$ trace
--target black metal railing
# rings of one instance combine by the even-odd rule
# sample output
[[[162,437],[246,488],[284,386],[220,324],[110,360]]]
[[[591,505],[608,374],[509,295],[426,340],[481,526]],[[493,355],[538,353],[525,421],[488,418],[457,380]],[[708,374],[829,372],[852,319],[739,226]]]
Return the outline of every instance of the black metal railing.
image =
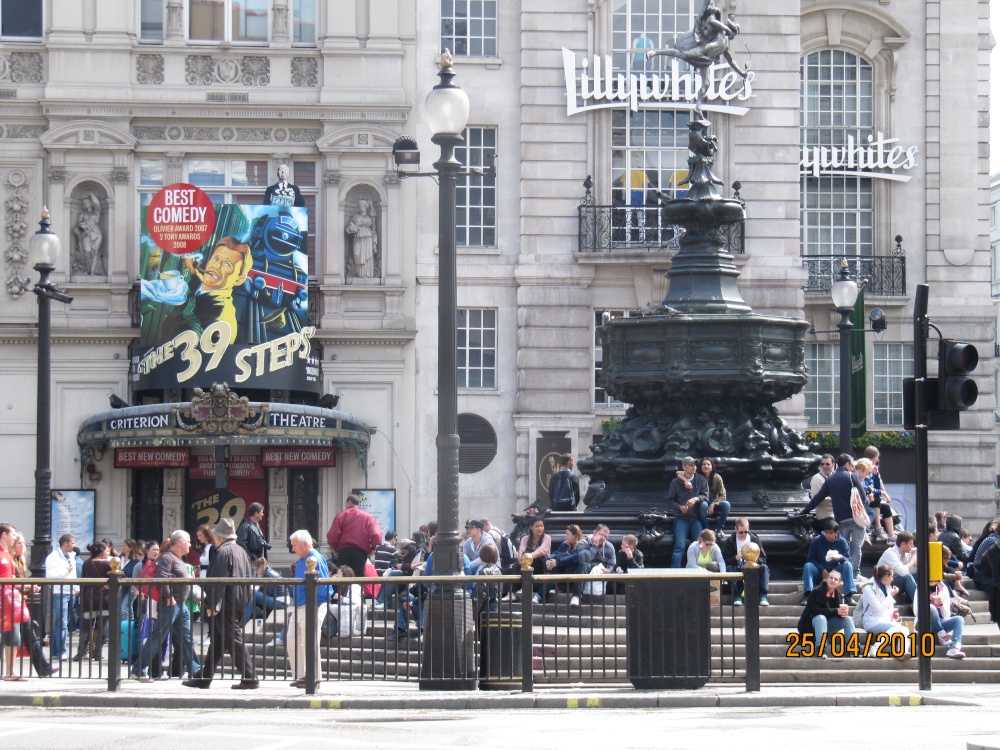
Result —
[[[578,209],[579,215],[579,252],[652,251],[661,252],[678,249],[677,241],[684,231],[681,227],[662,224],[662,205],[622,206],[579,205]]]
[[[850,275],[868,294],[886,296],[906,296],[906,259],[902,244],[903,238],[897,234],[895,238],[895,245],[890,256],[846,256]],[[839,276],[844,255],[809,255],[802,258],[803,265],[808,274],[805,292],[829,292],[833,283]]]
[[[532,575],[530,568],[519,575],[480,577],[410,577],[305,579],[193,579],[189,597],[181,603],[167,596],[179,579],[125,579],[113,571],[106,580],[0,579],[0,593],[23,587],[30,610],[27,651],[15,657],[14,675],[47,674],[56,667],[60,678],[102,680],[115,692],[122,680],[221,679],[235,681],[290,681],[312,695],[323,680],[346,681],[465,682],[482,688],[532,691],[535,684],[635,683],[636,665],[654,661],[650,652],[675,646],[682,655],[693,649],[678,633],[694,630],[706,655],[702,678],[718,682],[745,681],[748,690],[760,690],[760,668],[756,583],[746,576],[746,607],[735,607],[720,595],[722,586],[744,578],[743,573],[713,574],[709,583],[700,575],[709,622],[698,625],[685,607],[677,607],[686,627],[675,629],[647,614],[653,601],[678,603],[678,590],[700,578],[680,571],[670,577],[640,571],[635,575]],[[0,595],[0,618],[9,614],[12,599]],[[231,602],[250,599],[247,610],[227,611]],[[333,601],[323,605],[327,586]],[[60,638],[65,616],[67,638]]]

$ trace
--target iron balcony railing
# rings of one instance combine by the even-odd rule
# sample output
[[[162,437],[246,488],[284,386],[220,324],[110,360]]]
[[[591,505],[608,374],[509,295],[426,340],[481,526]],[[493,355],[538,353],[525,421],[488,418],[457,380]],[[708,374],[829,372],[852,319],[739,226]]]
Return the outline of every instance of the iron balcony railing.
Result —
[[[905,252],[902,246],[903,239],[902,235],[895,235],[894,240],[895,244],[889,256],[846,256],[850,275],[869,295],[892,296],[906,296],[906,261]],[[842,255],[807,255],[802,258],[803,266],[809,272],[805,292],[829,292],[833,283],[839,276],[842,262],[846,257]]]
[[[657,205],[627,206],[579,205],[578,209],[579,215],[579,253],[606,253],[643,251],[652,252],[672,252],[678,249],[678,241],[685,231],[682,227],[663,223],[663,206]],[[731,254],[743,254],[745,247],[745,223],[741,221],[722,226],[724,248]]]

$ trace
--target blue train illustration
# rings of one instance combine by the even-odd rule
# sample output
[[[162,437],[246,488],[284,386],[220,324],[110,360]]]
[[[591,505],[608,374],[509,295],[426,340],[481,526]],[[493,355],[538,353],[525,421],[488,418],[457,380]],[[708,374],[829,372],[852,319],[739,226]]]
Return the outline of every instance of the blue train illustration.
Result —
[[[307,237],[293,217],[286,211],[271,215],[261,215],[253,223],[249,239],[254,265],[245,284],[247,298],[241,330],[247,331],[247,342],[253,344],[262,343],[292,332],[300,331],[308,322],[308,273],[298,262],[305,257]]]

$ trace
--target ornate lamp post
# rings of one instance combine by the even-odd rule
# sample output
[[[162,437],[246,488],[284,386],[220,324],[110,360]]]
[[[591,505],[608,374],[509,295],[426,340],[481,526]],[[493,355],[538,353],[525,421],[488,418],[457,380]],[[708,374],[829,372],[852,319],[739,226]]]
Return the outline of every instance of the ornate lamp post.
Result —
[[[66,304],[73,300],[48,281],[49,276],[54,270],[61,251],[61,244],[58,236],[51,231],[50,215],[46,207],[42,213],[38,231],[34,234],[29,243],[29,254],[34,261],[34,269],[41,276],[32,291],[38,296],[38,339],[35,496],[34,536],[31,548],[31,568],[33,576],[44,577],[44,559],[51,550],[51,488],[50,443],[51,396],[50,392],[51,370],[51,329],[50,298]]]
[[[851,417],[851,366],[850,341],[853,325],[850,319],[858,294],[858,287],[856,282],[850,278],[846,257],[842,262],[839,277],[831,286],[831,294],[836,310],[841,316],[837,326],[840,338],[840,453],[852,454],[851,435],[852,430]]]
[[[440,159],[434,163],[439,185],[439,285],[438,336],[437,533],[434,550],[434,575],[456,575],[461,573],[458,480],[460,438],[457,433],[457,381],[456,358],[457,290],[455,225],[456,221],[456,178],[463,165],[455,158],[455,147],[460,144],[469,114],[469,98],[455,83],[451,54],[446,49],[440,60],[439,83],[429,92],[425,102],[425,116],[433,135],[432,140],[440,149]],[[474,689],[476,685],[471,608],[463,586],[438,586],[430,597],[420,689]]]

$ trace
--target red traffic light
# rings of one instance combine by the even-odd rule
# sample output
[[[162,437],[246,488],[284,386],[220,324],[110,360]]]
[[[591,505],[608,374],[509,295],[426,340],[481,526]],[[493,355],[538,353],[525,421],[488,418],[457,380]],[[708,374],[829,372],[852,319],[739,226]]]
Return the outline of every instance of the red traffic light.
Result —
[[[975,346],[965,342],[941,340],[939,351],[939,408],[945,410],[964,410],[973,405],[978,397],[978,388],[974,380],[967,376],[977,367],[979,360],[978,352]]]

